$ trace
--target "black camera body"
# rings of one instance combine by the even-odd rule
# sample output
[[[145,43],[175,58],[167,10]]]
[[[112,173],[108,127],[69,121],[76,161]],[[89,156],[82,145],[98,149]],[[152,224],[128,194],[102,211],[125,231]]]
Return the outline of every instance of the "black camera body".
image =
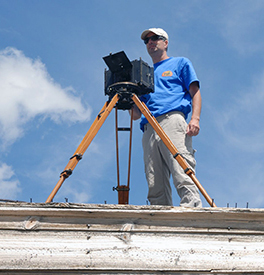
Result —
[[[132,92],[138,96],[154,92],[154,74],[153,67],[151,67],[145,62],[140,58],[140,60],[135,60],[131,62],[123,51],[122,51],[115,54],[111,54],[103,58],[105,62],[109,68],[109,70],[105,70],[105,80],[104,87],[105,95],[108,95],[110,99],[118,92],[121,97],[117,105],[118,109],[130,109],[132,103],[130,99]]]

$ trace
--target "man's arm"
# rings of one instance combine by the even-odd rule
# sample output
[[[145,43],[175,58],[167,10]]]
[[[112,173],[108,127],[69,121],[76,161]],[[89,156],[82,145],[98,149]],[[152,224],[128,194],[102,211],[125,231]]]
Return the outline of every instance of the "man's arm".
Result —
[[[188,125],[187,130],[187,134],[190,136],[195,136],[199,134],[200,127],[199,125],[201,110],[202,101],[201,96],[200,90],[198,85],[197,82],[192,82],[194,83],[191,83],[189,88],[189,92],[192,98],[192,114],[191,119]]]
[[[141,112],[138,107],[134,104],[130,110],[129,109],[130,116],[132,112],[133,109],[133,114],[132,119],[135,120],[139,120],[137,119],[141,118]]]

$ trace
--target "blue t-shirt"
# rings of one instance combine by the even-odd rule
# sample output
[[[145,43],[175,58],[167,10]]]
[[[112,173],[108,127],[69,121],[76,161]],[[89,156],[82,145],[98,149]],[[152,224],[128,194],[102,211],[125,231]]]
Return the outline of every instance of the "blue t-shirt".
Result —
[[[154,93],[149,94],[141,96],[140,98],[147,106],[150,111],[153,114],[154,118],[172,111],[180,111],[187,117],[191,110],[191,102],[192,98],[189,92],[189,87],[192,82],[197,82],[199,86],[199,81],[197,77],[194,69],[189,59],[182,57],[170,57],[170,58],[154,64]],[[144,132],[144,125],[148,122],[144,115],[142,115],[140,125],[140,129]]]

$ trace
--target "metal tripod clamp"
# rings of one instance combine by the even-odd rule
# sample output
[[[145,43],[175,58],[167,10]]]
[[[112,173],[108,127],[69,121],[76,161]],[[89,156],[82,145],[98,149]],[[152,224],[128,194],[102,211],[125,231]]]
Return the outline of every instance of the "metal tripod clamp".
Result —
[[[130,188],[125,185],[120,185],[122,186],[113,187],[113,191],[130,191]]]
[[[113,191],[118,191],[118,200],[119,204],[128,204],[129,198],[129,192],[130,188],[128,186],[124,185],[119,185],[121,186],[113,187]]]

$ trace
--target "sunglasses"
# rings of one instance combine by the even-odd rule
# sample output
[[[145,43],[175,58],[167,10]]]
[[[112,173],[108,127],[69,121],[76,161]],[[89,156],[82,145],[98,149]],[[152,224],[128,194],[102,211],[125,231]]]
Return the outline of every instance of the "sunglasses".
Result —
[[[151,38],[152,41],[163,40],[165,41],[167,39],[165,37],[158,35],[155,35],[148,37],[144,39],[144,43],[147,44],[148,44],[148,43]]]

